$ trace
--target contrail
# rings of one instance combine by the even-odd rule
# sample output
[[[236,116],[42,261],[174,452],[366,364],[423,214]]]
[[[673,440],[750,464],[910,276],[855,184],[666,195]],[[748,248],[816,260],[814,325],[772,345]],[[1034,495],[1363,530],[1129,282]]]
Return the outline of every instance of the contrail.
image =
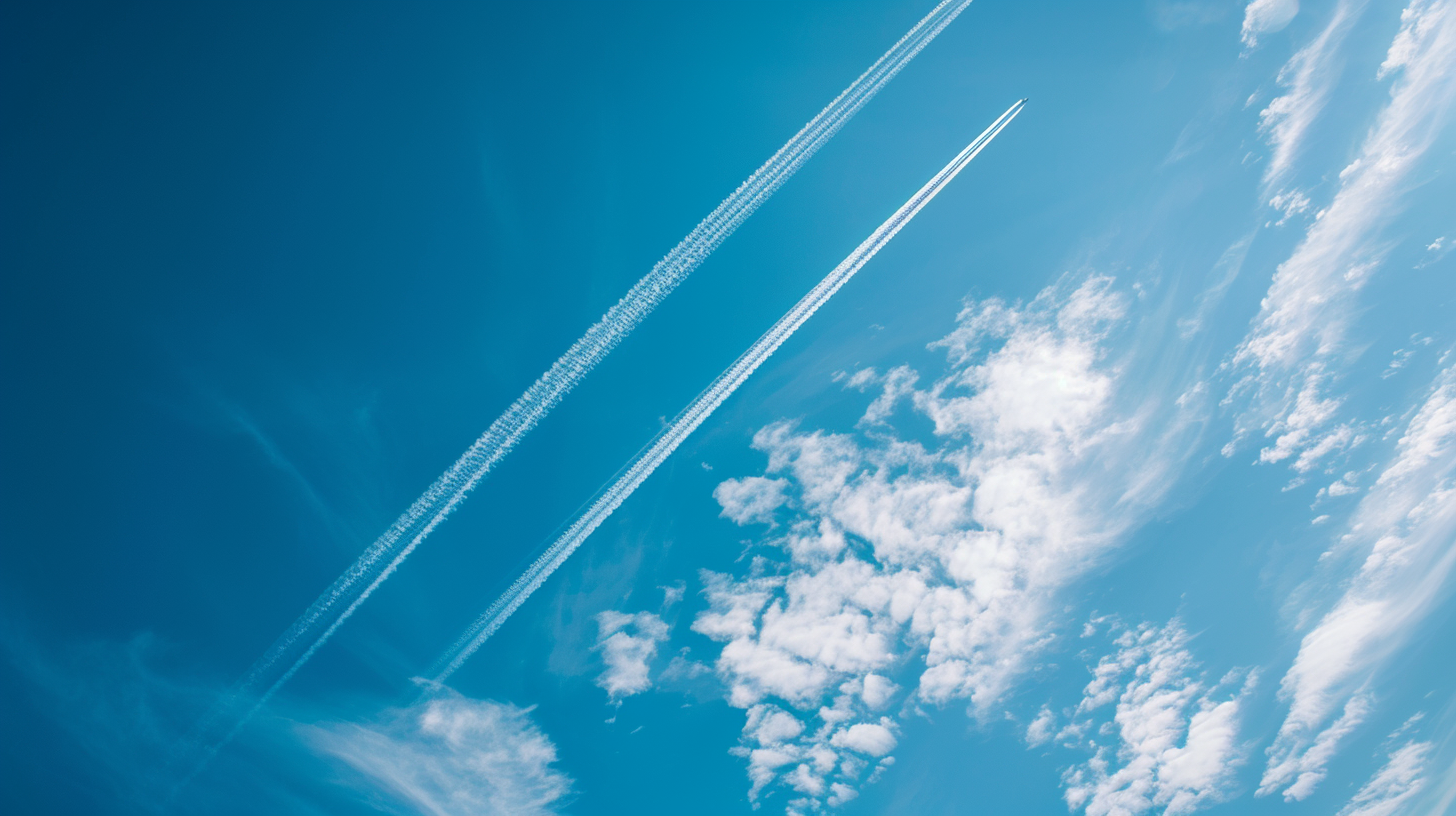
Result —
[[[453,674],[568,557],[599,527],[693,431],[697,429],[731,394],[940,191],[1018,114],[1027,100],[1019,100],[960,153],[836,267],[709,386],[622,471],[520,577],[482,614],[435,664],[433,683],[442,683]]]
[[[349,616],[379,587],[509,451],[631,331],[888,82],[970,4],[971,0],[943,0],[721,203],[519,397],[451,467],[312,604],[251,668],[219,710],[202,724],[205,733],[227,711],[268,684],[231,733],[244,722],[323,645]],[[289,665],[282,674],[273,679],[277,665]]]

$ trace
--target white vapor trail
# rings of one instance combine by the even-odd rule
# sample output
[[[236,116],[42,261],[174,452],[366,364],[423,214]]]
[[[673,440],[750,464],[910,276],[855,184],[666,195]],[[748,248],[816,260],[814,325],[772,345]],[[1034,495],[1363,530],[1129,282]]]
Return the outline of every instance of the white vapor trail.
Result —
[[[482,614],[435,664],[433,683],[441,683],[457,670],[644,481],[691,433],[699,427],[729,396],[938,193],[1018,114],[1027,100],[1018,101],[962,151],[782,317],[667,426],[571,524],[521,576]]]
[[[490,426],[485,433],[314,602],[251,668],[227,699],[199,729],[205,734],[231,709],[267,686],[224,738],[208,751],[213,754],[301,667],[459,504],[501,459],[636,326],[883,87],[970,4],[971,0],[943,0],[721,203],[619,300]],[[280,664],[288,668],[275,676]]]

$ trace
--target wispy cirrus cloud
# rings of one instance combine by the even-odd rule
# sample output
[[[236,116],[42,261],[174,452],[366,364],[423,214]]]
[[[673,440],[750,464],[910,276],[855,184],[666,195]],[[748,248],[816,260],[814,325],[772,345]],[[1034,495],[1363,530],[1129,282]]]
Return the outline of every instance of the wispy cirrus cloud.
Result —
[[[1445,0],[1416,0],[1402,14],[1402,22],[1378,74],[1394,78],[1389,98],[1353,160],[1341,171],[1339,188],[1330,204],[1319,213],[1290,257],[1280,264],[1251,329],[1231,358],[1234,369],[1248,372],[1235,390],[1253,389],[1255,405],[1238,418],[1238,435],[1259,431],[1274,441],[1260,453],[1264,461],[1292,460],[1298,472],[1307,472],[1331,453],[1360,442],[1359,427],[1337,420],[1342,398],[1331,393],[1352,322],[1359,311],[1356,298],[1389,249],[1380,233],[1401,210],[1411,175],[1450,120],[1456,77],[1448,68],[1456,56],[1456,14]],[[1266,112],[1276,153],[1269,172],[1275,174],[1288,162],[1281,159],[1309,125],[1312,101],[1276,102]],[[1323,35],[1307,49],[1322,55],[1358,8],[1344,2]],[[1296,89],[1306,83],[1316,57],[1295,57]],[[1321,94],[1310,88],[1288,98],[1313,100]]]
[[[1265,190],[1275,190],[1289,172],[1315,121],[1323,111],[1340,73],[1341,64],[1339,53],[1348,34],[1365,8],[1366,0],[1342,0],[1336,6],[1330,20],[1315,39],[1295,54],[1281,69],[1277,80],[1287,91],[1271,101],[1260,114],[1260,127],[1273,151],[1264,173]],[[1286,14],[1292,20],[1293,14],[1283,0],[1255,0],[1247,7],[1243,32],[1244,42],[1252,47],[1256,38]]]
[[[53,739],[59,736],[73,742],[81,759],[71,771],[82,788],[104,792],[105,798],[122,811],[142,810],[168,800],[175,779],[168,764],[190,721],[206,708],[208,698],[218,693],[215,686],[168,676],[157,667],[169,649],[152,634],[140,634],[124,642],[98,641],[72,645],[42,644],[8,619],[0,619],[0,659],[26,683],[34,712],[54,727]],[[212,792],[194,790],[192,802],[205,800]]]
[[[1409,740],[1390,752],[1385,763],[1339,812],[1337,816],[1390,816],[1405,811],[1405,806],[1420,793],[1425,783],[1426,768],[1434,745],[1427,741]]]
[[[1369,687],[1379,671],[1446,592],[1456,555],[1456,394],[1456,366],[1442,371],[1423,404],[1411,419],[1393,457],[1364,498],[1331,555],[1351,554],[1364,557],[1358,571],[1346,581],[1332,607],[1303,638],[1297,656],[1281,682],[1281,695],[1289,701],[1289,711],[1268,753],[1269,761],[1258,791],[1264,795],[1282,789],[1285,799],[1297,800],[1308,796],[1324,778],[1328,762],[1342,739],[1366,717],[1370,708]]]
[[[371,794],[382,794],[422,816],[549,816],[560,811],[572,789],[573,780],[556,766],[556,750],[552,740],[531,721],[530,710],[488,700],[472,700],[444,687],[437,687],[428,698],[407,708],[388,711],[371,723],[325,723],[302,728],[305,739],[321,753],[341,761],[358,773],[357,783]]]

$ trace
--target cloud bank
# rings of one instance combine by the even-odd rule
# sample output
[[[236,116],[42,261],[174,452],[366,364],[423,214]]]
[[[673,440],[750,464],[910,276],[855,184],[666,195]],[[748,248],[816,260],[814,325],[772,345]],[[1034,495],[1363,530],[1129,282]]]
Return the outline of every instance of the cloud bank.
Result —
[[[968,303],[951,334],[932,345],[948,357],[947,372],[920,390],[918,374],[904,367],[882,374],[867,369],[848,379],[849,387],[879,390],[854,435],[804,431],[782,421],[760,430],[752,444],[767,455],[774,500],[791,520],[765,537],[747,575],[703,574],[708,609],[695,618],[693,630],[723,644],[715,666],[733,704],[748,714],[738,752],[748,760],[753,798],[776,782],[800,795],[790,806],[806,808],[852,790],[882,767],[897,739],[895,722],[882,712],[896,701],[937,705],[963,700],[979,716],[990,712],[1043,649],[1057,621],[1056,594],[1118,543],[1160,497],[1182,460],[1180,407],[1169,402],[1154,423],[1144,403],[1131,415],[1120,409],[1122,365],[1108,356],[1107,341],[1123,322],[1129,300],[1105,277],[1048,289],[1028,305],[992,300]],[[886,420],[905,410],[932,430],[933,446],[897,436]],[[747,479],[717,491],[729,518],[738,514]]]

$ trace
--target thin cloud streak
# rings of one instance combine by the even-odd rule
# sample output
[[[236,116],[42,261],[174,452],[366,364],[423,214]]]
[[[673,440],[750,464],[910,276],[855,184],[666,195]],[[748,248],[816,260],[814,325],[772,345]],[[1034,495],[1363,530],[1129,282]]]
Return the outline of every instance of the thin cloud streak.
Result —
[[[1288,174],[1312,124],[1324,109],[1339,73],[1338,52],[1350,30],[1365,8],[1366,0],[1343,0],[1337,6],[1330,21],[1315,40],[1295,54],[1280,71],[1278,79],[1289,91],[1274,99],[1260,114],[1260,129],[1266,133],[1274,152],[1264,174],[1264,187],[1270,191]],[[1245,44],[1252,45],[1249,18],[1245,19]],[[1250,3],[1249,14],[1253,16],[1256,6],[1267,4]]]
[[[466,497],[501,459],[698,266],[882,88],[970,4],[971,0],[943,0],[728,197],[598,321],[487,429],[453,465],[315,601],[251,668],[236,690],[202,729],[203,734],[217,726],[215,722],[266,684],[266,688],[217,747],[224,743],[302,666]],[[288,664],[287,660],[304,642],[309,645]],[[279,664],[289,665],[280,676],[272,677]]]
[[[938,193],[1021,111],[1026,100],[1020,100],[1004,113],[865,240],[736,361],[661,433],[570,526],[438,661],[435,682],[440,683],[456,671],[630,494],[759,367]]]

